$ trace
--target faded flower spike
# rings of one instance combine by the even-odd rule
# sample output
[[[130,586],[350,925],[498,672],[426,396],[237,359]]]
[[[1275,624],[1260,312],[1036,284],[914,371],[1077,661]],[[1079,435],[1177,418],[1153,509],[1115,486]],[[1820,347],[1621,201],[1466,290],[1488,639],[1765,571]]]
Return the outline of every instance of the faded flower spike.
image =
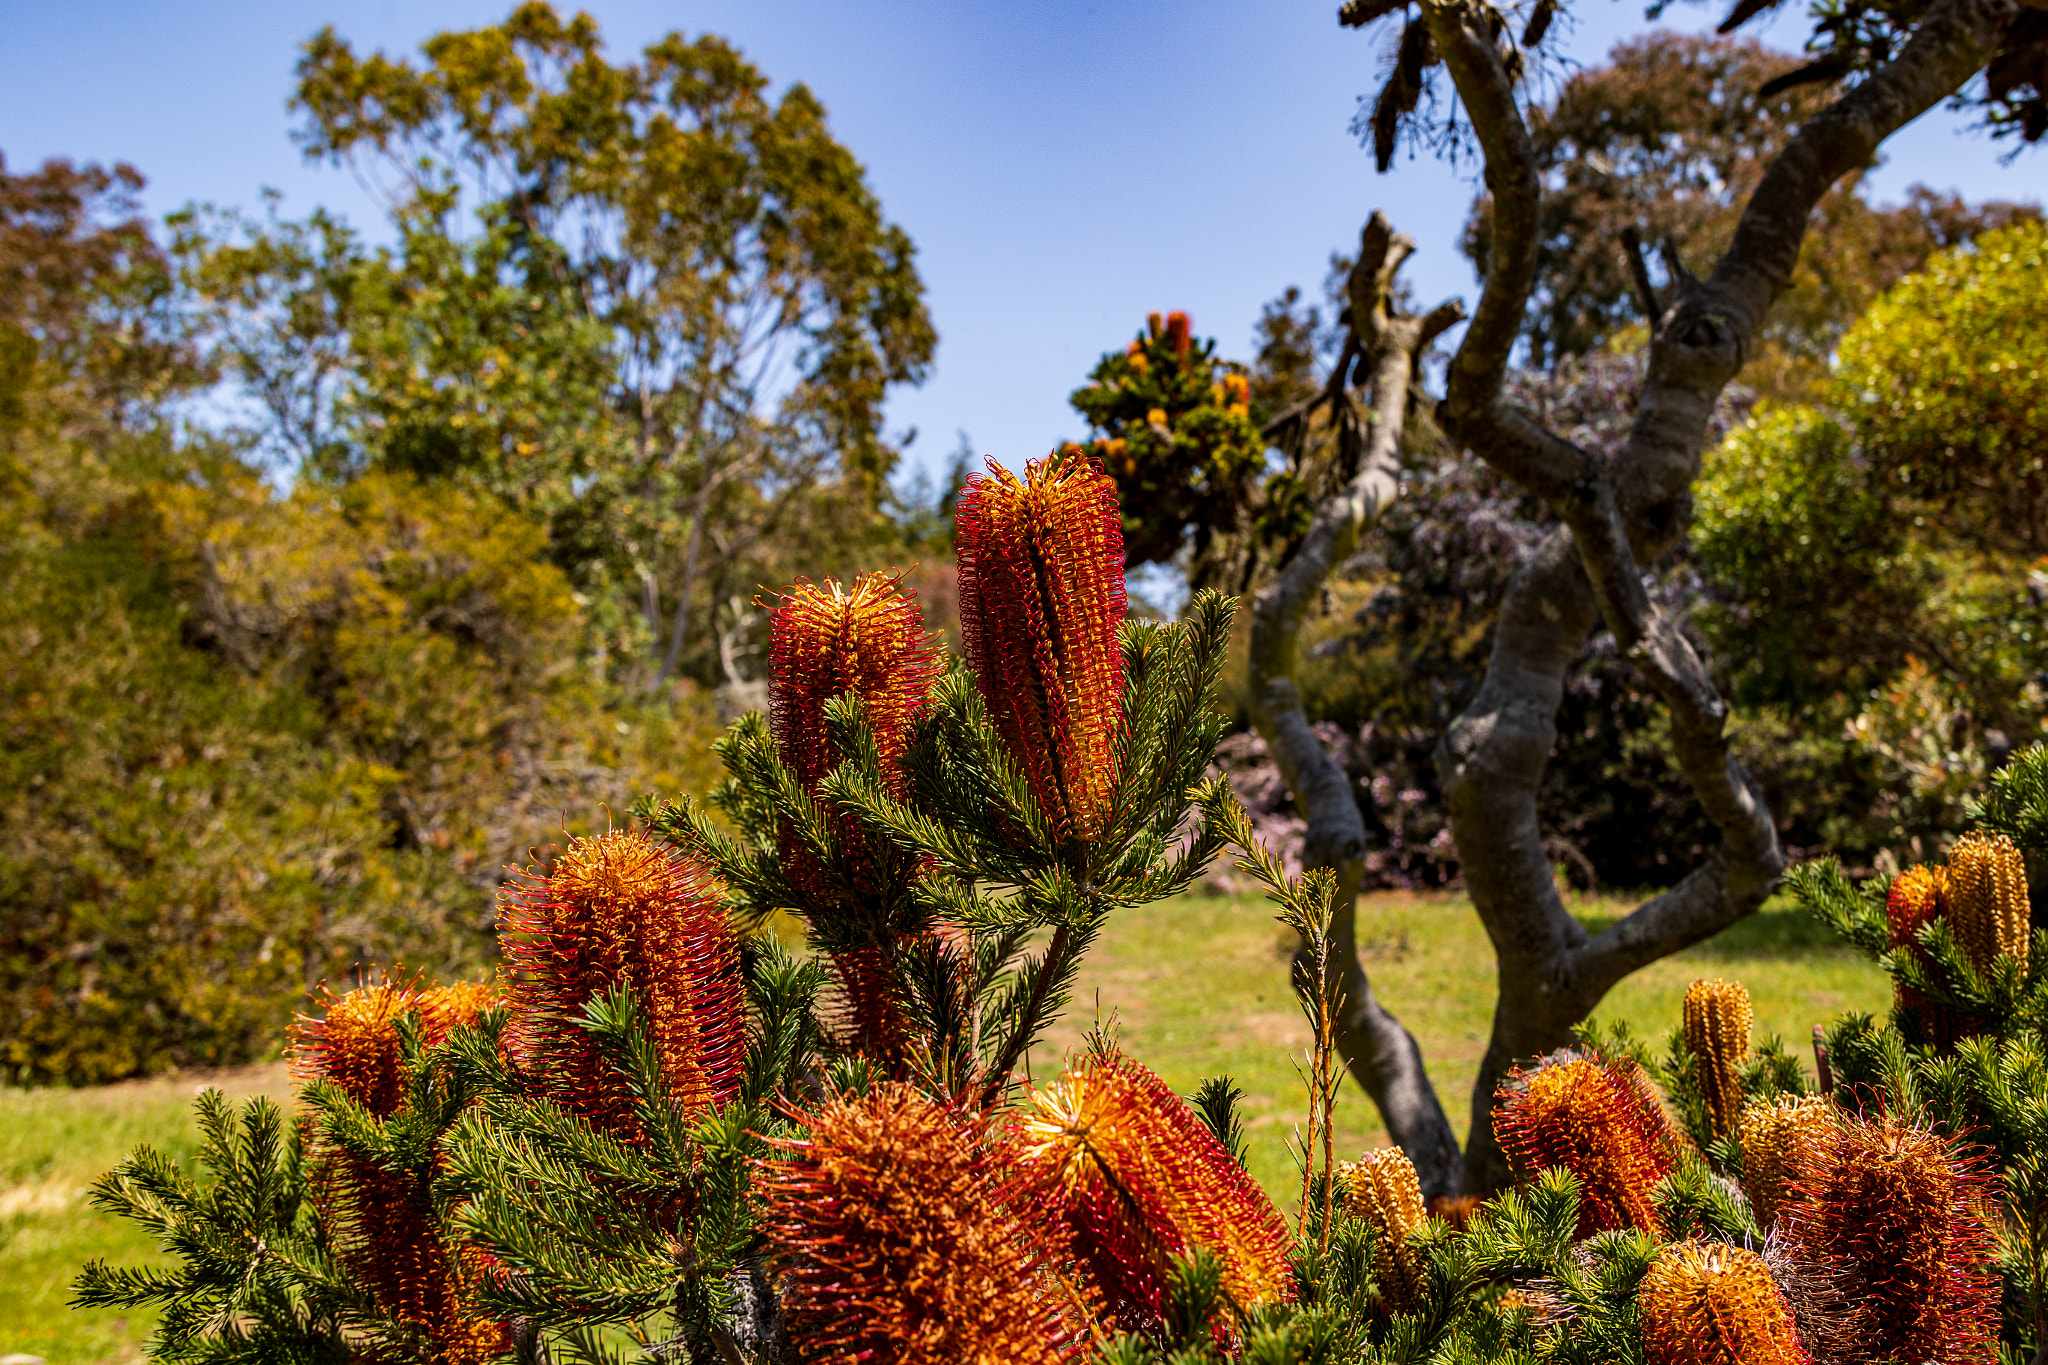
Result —
[[[960,608],[965,652],[996,728],[1024,772],[1037,805],[1058,842],[1093,841],[1104,832],[1121,767],[1119,744],[1125,676],[1119,633],[1127,612],[1122,531],[1115,482],[1076,446],[1028,464],[1022,481],[991,460],[986,474],[969,479],[957,512]]]
[[[1962,836],[1949,855],[1945,890],[1946,914],[1957,940],[1979,972],[1988,971],[1998,955],[2011,955],[2024,966],[2028,953],[2030,907],[2023,855],[2011,839],[2002,834],[1973,831]]]
[[[763,1202],[760,1225],[778,1267],[803,1360],[828,1362],[887,1361],[905,1364],[1044,1365],[1076,1358],[1087,1339],[1078,1299],[1038,1257],[1009,1200],[1011,1191],[986,1127],[897,1082],[881,1082],[860,1098],[834,1098],[801,1119],[808,1138],[786,1143],[787,1157],[764,1163],[757,1179]]]
[[[1357,1162],[1343,1164],[1339,1173],[1346,1204],[1374,1228],[1374,1249],[1375,1277],[1391,1312],[1413,1311],[1421,1306],[1428,1282],[1422,1255],[1407,1239],[1428,1221],[1416,1171],[1410,1159],[1398,1148],[1369,1152]]]
[[[1582,1192],[1578,1236],[1625,1227],[1658,1234],[1662,1227],[1652,1204],[1652,1192],[1670,1171],[1681,1142],[1655,1099],[1647,1092],[1634,1064],[1625,1058],[1607,1062],[1567,1048],[1544,1059],[1534,1070],[1514,1069],[1496,1091],[1494,1121],[1501,1145],[1518,1176],[1531,1177],[1550,1167],[1565,1167],[1579,1180]]]
[[[549,869],[527,874],[524,885],[507,894],[503,914],[508,965],[514,974],[515,1049],[561,1104],[623,1138],[638,1138],[633,1090],[613,1068],[596,1038],[575,1022],[594,999],[619,986],[630,991],[653,1037],[671,1097],[692,1120],[736,1094],[744,1042],[744,1004],[736,940],[717,901],[713,880],[694,860],[677,856],[636,831],[612,831],[593,838],[572,838]]]
[[[1835,1123],[1834,1105],[1822,1095],[1803,1095],[1751,1101],[1742,1112],[1738,1126],[1743,1166],[1742,1183],[1758,1226],[1768,1230],[1792,1194],[1794,1185]]]
[[[1738,1065],[1749,1056],[1752,1009],[1748,991],[1740,984],[1716,978],[1695,981],[1688,989],[1683,1000],[1683,1040],[1695,1060],[1695,1073],[1707,1107],[1714,1137],[1725,1136],[1736,1123],[1745,1097]]]
[[[1752,1251],[1720,1243],[1687,1242],[1665,1246],[1646,1275],[1639,1294],[1642,1345],[1649,1365],[1806,1365],[1810,1357],[1800,1344],[1792,1311],[1762,1258]]]
[[[1989,1263],[1990,1232],[1983,1212],[1993,1186],[1978,1157],[1963,1155],[1954,1140],[1891,1116],[1870,1120],[1845,1116],[1824,1134],[1779,1221],[1797,1261],[1831,1279],[1845,1309],[1839,1325],[1843,1360],[1904,1360],[1950,1365],[1989,1360],[2001,1286]]]
[[[1293,1300],[1286,1227],[1270,1201],[1183,1101],[1149,1070],[1115,1053],[1080,1057],[1056,1081],[1031,1093],[1032,1110],[1021,1126],[1021,1167],[1032,1188],[1065,1223],[1075,1259],[1085,1267],[1117,1319],[1131,1330],[1156,1323],[1165,1311],[1172,1258],[1207,1249],[1221,1262],[1224,1290],[1239,1308]]]
[[[475,1302],[481,1268],[475,1253],[448,1246],[441,1238],[431,1196],[416,1178],[323,1144],[315,1153],[314,1196],[332,1233],[336,1253],[385,1315],[425,1331],[436,1359],[446,1365],[478,1365],[497,1356],[506,1345],[504,1325],[483,1313]],[[496,1001],[494,989],[480,982],[428,988],[402,987],[386,981],[331,998],[324,1019],[300,1018],[293,1040],[293,1067],[304,1080],[327,1079],[378,1119],[388,1119],[403,1106],[405,1082],[399,1020],[414,1014],[424,1043],[433,1047]]]

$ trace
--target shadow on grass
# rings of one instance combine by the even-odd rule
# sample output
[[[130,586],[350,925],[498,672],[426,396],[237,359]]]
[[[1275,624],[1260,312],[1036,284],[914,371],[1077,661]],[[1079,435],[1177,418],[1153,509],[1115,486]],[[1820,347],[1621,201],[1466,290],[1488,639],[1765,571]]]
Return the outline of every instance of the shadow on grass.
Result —
[[[1838,953],[1851,956],[1856,955],[1829,928],[1794,905],[1774,900],[1765,907],[1712,938],[1687,950],[1689,955],[1723,961],[1738,961],[1777,958],[1792,954]],[[1596,936],[1623,917],[1615,914],[1583,913],[1576,916],[1589,935]]]

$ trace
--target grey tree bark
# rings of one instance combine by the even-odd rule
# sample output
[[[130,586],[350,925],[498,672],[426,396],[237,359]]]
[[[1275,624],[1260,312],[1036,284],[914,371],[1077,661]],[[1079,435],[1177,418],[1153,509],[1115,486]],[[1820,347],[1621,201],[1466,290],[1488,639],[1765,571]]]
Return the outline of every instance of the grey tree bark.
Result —
[[[1770,810],[1724,740],[1725,706],[1676,619],[1653,604],[1643,571],[1683,535],[1710,415],[1721,390],[1737,375],[1766,312],[1790,279],[1812,209],[1835,180],[1868,164],[1885,138],[1959,88],[1991,57],[2017,8],[2016,0],[1936,0],[1900,53],[1806,124],[1774,161],[1743,211],[1732,243],[1704,280],[1679,271],[1653,323],[1648,373],[1626,445],[1607,462],[1552,434],[1501,398],[1507,364],[1534,284],[1540,183],[1531,145],[1489,11],[1469,0],[1422,0],[1422,17],[1452,77],[1480,146],[1495,209],[1483,294],[1449,369],[1439,425],[1498,470],[1546,500],[1564,523],[1521,567],[1501,608],[1490,666],[1477,696],[1444,737],[1438,763],[1468,890],[1497,953],[1499,994],[1491,1039],[1475,1089],[1462,1185],[1474,1193],[1500,1188],[1510,1175],[1491,1128],[1491,1093],[1511,1064],[1560,1046],[1616,982],[1639,967],[1714,934],[1759,907],[1785,866]],[[1590,939],[1561,904],[1542,848],[1536,800],[1568,664],[1595,621],[1603,621],[1671,714],[1674,757],[1721,836],[1720,846],[1682,881]]]
[[[1275,423],[1302,430],[1317,407],[1329,405],[1339,429],[1355,436],[1359,419],[1348,386],[1354,363],[1368,376],[1372,407],[1354,472],[1339,491],[1321,505],[1296,552],[1252,602],[1248,679],[1254,717],[1307,825],[1304,863],[1337,871],[1340,897],[1332,929],[1333,954],[1342,972],[1343,1002],[1337,1025],[1337,1044],[1348,1069],[1377,1105],[1394,1140],[1414,1162],[1425,1198],[1456,1191],[1459,1148],[1413,1036],[1378,1002],[1358,955],[1356,903],[1365,850],[1365,828],[1346,772],[1325,752],[1309,724],[1294,678],[1297,640],[1304,615],[1336,566],[1349,556],[1359,536],[1401,492],[1399,452],[1417,359],[1437,336],[1464,315],[1461,302],[1447,302],[1423,317],[1403,315],[1393,307],[1393,277],[1415,246],[1375,211],[1362,233],[1360,254],[1349,278],[1351,337],[1325,391]]]

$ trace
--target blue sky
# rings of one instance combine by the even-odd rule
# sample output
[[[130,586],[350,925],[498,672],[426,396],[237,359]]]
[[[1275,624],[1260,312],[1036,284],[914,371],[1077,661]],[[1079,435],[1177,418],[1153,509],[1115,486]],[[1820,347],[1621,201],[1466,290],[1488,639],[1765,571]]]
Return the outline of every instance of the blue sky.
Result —
[[[900,0],[714,0],[673,3],[593,3],[615,60],[669,29],[718,32],[736,42],[778,88],[802,79],[826,102],[835,132],[866,164],[887,213],[913,235],[941,340],[934,377],[891,401],[892,429],[918,428],[917,462],[943,461],[964,429],[979,450],[1016,463],[1083,429],[1065,400],[1101,352],[1123,343],[1150,309],[1184,308],[1227,355],[1246,355],[1258,307],[1291,282],[1318,292],[1331,251],[1350,245],[1375,206],[1420,243],[1408,272],[1425,302],[1475,289],[1455,245],[1472,187],[1441,165],[1407,158],[1380,177],[1347,129],[1359,96],[1376,88],[1382,39],[1337,27],[1333,0],[913,4]],[[276,186],[294,216],[323,203],[371,229],[376,208],[345,171],[305,164],[291,140],[287,102],[298,44],[327,22],[362,48],[410,54],[429,33],[501,19],[510,0],[199,0],[146,4],[0,0],[0,149],[17,172],[53,155],[134,162],[151,179],[146,201],[159,214],[194,200],[254,207],[260,187]],[[1873,183],[1885,201],[1917,181],[1977,198],[2040,198],[2048,188],[2048,166],[2035,154],[2003,168],[1993,146],[1939,110],[1896,137]],[[1643,23],[1640,0],[1578,0],[1568,55],[1589,64]],[[1697,30],[1719,17],[1720,7],[1674,6],[1667,21]],[[1767,40],[1796,45],[1797,27],[1784,22]]]

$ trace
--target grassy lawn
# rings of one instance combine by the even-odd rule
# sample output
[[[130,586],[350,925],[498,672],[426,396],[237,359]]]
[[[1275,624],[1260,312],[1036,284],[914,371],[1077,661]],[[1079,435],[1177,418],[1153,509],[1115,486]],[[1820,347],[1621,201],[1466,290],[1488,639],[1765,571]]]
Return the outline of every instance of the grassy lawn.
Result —
[[[1033,1058],[1034,1073],[1045,1076],[1091,1023],[1115,1015],[1125,1049],[1186,1094],[1205,1076],[1228,1072],[1247,1093],[1254,1173],[1286,1208],[1297,1177],[1285,1143],[1305,1111],[1302,1088],[1289,1066],[1309,1038],[1287,986],[1288,939],[1258,898],[1193,897],[1128,913],[1114,920],[1081,977],[1074,1011]],[[95,1255],[134,1265],[156,1259],[137,1230],[93,1212],[83,1202],[88,1185],[138,1142],[149,1142],[189,1162],[197,1147],[189,1101],[202,1086],[215,1083],[235,1096],[290,1092],[281,1064],[210,1076],[188,1076],[79,1091],[0,1090],[0,1357],[19,1352],[61,1365],[137,1360],[151,1324],[145,1316],[71,1312],[65,1307],[78,1265]],[[1374,896],[1360,913],[1368,970],[1383,1002],[1415,1033],[1460,1137],[1467,1128],[1469,1093],[1489,1027],[1493,995],[1490,949],[1466,902],[1452,895]],[[1795,912],[1775,905],[1718,938],[1641,972],[1616,991],[1600,1014],[1630,1019],[1641,1034],[1658,1037],[1676,1021],[1684,987],[1699,975],[1727,976],[1745,982],[1755,1002],[1758,1034],[1774,1032],[1802,1045],[1813,1023],[1848,1008],[1883,1011],[1889,990],[1877,969],[1832,946],[1832,939]],[[1349,1155],[1387,1140],[1368,1101],[1348,1087],[1339,1103],[1340,1152]],[[1625,907],[1595,900],[1573,908],[1591,928],[1602,927]]]

